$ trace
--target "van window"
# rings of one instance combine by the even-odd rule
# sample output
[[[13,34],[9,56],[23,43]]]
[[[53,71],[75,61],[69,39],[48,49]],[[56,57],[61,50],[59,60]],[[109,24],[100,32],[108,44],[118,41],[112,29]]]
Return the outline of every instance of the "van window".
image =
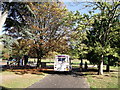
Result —
[[[65,62],[65,58],[58,58],[58,62],[59,61]]]

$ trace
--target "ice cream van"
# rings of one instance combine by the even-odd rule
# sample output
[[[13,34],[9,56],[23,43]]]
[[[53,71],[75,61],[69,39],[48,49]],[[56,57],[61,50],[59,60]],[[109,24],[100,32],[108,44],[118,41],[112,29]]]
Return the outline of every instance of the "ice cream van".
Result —
[[[57,55],[55,56],[54,67],[54,71],[71,71],[72,69],[70,57],[69,55]]]

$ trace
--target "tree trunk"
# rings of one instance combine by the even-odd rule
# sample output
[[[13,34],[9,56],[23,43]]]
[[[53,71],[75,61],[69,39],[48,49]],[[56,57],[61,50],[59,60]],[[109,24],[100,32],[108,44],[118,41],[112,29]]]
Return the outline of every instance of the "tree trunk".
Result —
[[[80,71],[84,70],[83,69],[83,61],[81,56],[80,58],[81,62],[80,63]]]
[[[82,70],[83,68],[83,59],[81,57],[81,65],[80,63]]]
[[[41,63],[41,56],[38,56],[37,61],[37,67],[36,65],[37,68],[40,67]]]
[[[18,60],[18,66],[20,66],[20,60]]]
[[[85,68],[84,66],[85,70],[86,72],[88,68],[87,62],[85,62]]]
[[[24,55],[24,65],[26,66],[28,62],[28,55]]]
[[[38,49],[36,49],[37,57],[37,64],[36,68],[38,68],[40,65],[40,60],[41,56],[40,58],[40,53]]]
[[[110,72],[110,65],[109,67],[110,62],[110,58],[111,58],[109,54],[108,59],[108,63],[106,69],[107,72]]]
[[[36,65],[37,69],[40,65],[40,61],[38,56],[37,61],[37,67]]]
[[[36,49],[37,55],[37,59],[38,57],[37,62],[37,69],[41,64],[42,53],[42,49],[40,47],[39,51],[38,49]]]
[[[98,75],[103,75],[103,56],[102,54],[101,60],[99,64],[98,73]]]
[[[18,55],[17,61],[17,65],[20,66],[20,57]]]
[[[37,68],[40,66],[41,62],[41,56],[38,56],[37,61]]]

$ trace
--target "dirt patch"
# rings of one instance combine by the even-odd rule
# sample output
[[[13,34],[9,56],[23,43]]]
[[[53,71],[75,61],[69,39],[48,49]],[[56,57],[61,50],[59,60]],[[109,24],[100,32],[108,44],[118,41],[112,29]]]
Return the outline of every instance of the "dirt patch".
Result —
[[[8,80],[13,79],[20,77],[22,76],[20,76],[15,74],[13,75],[2,75],[2,83],[3,83]]]
[[[93,78],[102,79],[105,77],[101,75],[98,76],[97,74],[96,76],[92,76]]]
[[[10,69],[6,70],[5,72],[2,72],[0,76],[1,76],[2,79],[2,83],[7,82],[7,80],[14,80],[14,79],[21,78],[22,80],[23,78],[30,78],[31,76],[35,76],[35,75],[43,75],[43,72],[41,72],[38,70],[37,69],[17,69],[17,70],[10,70]],[[6,72],[7,71],[7,72]]]
[[[24,79],[25,78],[30,78],[34,76],[37,76],[29,73],[30,74],[24,74],[20,75],[22,74],[18,74],[12,73],[14,74],[2,75],[2,83],[7,82],[9,80],[14,80],[18,78]]]
[[[44,73],[39,70],[41,69],[18,69],[14,70],[13,68],[13,70],[9,69],[6,71],[13,72],[18,75],[28,74],[32,74],[41,75]]]

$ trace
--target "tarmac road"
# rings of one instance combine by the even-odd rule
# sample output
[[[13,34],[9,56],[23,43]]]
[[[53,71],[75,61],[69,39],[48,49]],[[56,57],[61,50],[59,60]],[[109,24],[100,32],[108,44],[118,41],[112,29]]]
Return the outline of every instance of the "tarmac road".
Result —
[[[63,74],[65,73],[61,74],[60,73],[58,74],[52,74],[48,75],[44,78],[38,82],[35,83],[29,87],[27,88],[90,88],[88,83],[86,82],[86,78],[85,78],[82,76],[74,74]]]

